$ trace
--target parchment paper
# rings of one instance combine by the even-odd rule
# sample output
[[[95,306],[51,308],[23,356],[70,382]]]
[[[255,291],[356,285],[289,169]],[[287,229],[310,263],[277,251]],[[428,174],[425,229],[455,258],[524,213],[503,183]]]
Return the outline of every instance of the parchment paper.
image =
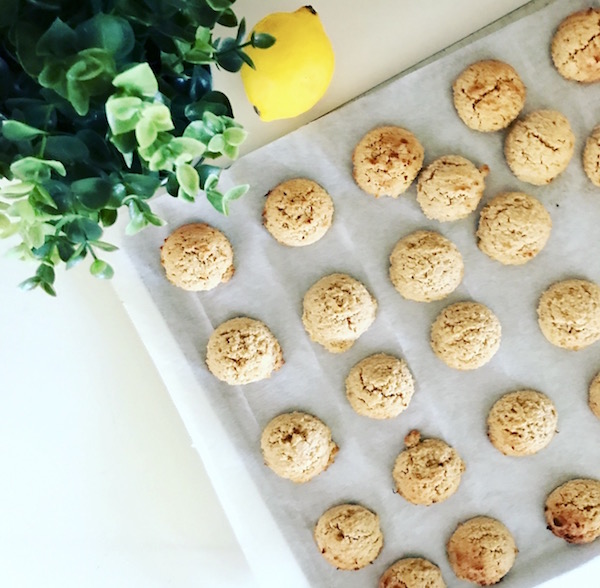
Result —
[[[170,225],[123,241],[123,249],[175,340],[181,356],[195,377],[196,389],[188,391],[184,420],[201,430],[208,405],[222,432],[206,442],[218,462],[220,447],[232,447],[240,463],[224,460],[220,476],[235,485],[237,480],[248,480],[248,519],[254,510],[253,491],[259,492],[304,574],[285,578],[284,586],[345,587],[375,586],[383,570],[401,556],[424,556],[439,565],[448,586],[467,586],[453,575],[445,556],[445,543],[458,522],[479,514],[500,518],[513,533],[520,551],[514,567],[502,583],[507,588],[530,587],[599,555],[600,543],[571,547],[544,528],[543,500],[554,487],[573,477],[600,477],[600,423],[587,407],[587,387],[600,366],[600,342],[578,353],[552,347],[541,334],[536,319],[537,300],[544,289],[557,280],[576,277],[600,282],[600,191],[585,178],[580,159],[586,136],[600,120],[600,86],[565,82],[551,65],[549,46],[555,28],[565,15],[591,4],[588,0],[558,1],[432,63],[379,88],[299,130],[240,159],[224,176],[224,183],[251,183],[250,193],[234,204],[229,218],[221,217],[204,202],[188,207],[167,197],[156,200],[156,210]],[[415,186],[398,199],[376,199],[361,192],[351,178],[351,151],[362,135],[379,124],[396,124],[410,129],[425,146],[425,165],[442,154],[455,153],[490,167],[483,204],[501,190],[524,191],[541,199],[553,218],[552,236],[542,254],[522,267],[501,267],[478,250],[474,236],[478,213],[460,222],[440,224],[426,219],[415,202]],[[536,187],[522,183],[511,174],[502,156],[504,133],[483,134],[467,129],[452,108],[451,83],[465,66],[484,57],[505,60],[517,69],[528,89],[525,113],[541,108],[556,108],[568,116],[577,137],[575,155],[567,170],[549,186]],[[334,356],[310,341],[300,321],[303,294],[316,280],[330,272],[346,272],[362,281],[380,302],[376,322],[347,353]],[[457,245],[465,260],[465,281],[447,300],[428,304],[405,301],[393,288],[388,277],[388,256],[398,239],[420,227],[440,231]],[[262,429],[277,413],[303,409],[326,421],[341,449],[333,466],[308,484],[296,485],[273,474],[262,462],[259,444]],[[286,363],[269,381],[233,388],[217,381],[205,368],[205,347],[211,331],[222,321],[242,314],[263,320],[281,342]],[[180,291],[165,280],[157,252],[164,238],[179,224],[203,220],[226,232],[235,249],[235,278],[211,292],[194,294]],[[446,502],[428,507],[413,506],[393,492],[391,471],[406,434],[415,427],[426,437],[440,437],[457,449],[468,466],[458,492]],[[265,193],[282,180],[301,176],[312,178],[327,189],[335,202],[334,225],[321,241],[308,247],[291,249],[277,244],[260,224]],[[435,357],[429,346],[429,326],[444,306],[459,300],[476,300],[489,306],[499,317],[503,330],[500,350],[489,364],[470,373],[451,370]],[[521,388],[539,389],[554,399],[559,415],[559,432],[547,448],[532,457],[514,458],[501,455],[487,440],[485,422],[489,408],[502,393]],[[315,522],[326,509],[341,502],[358,502],[380,514],[385,546],[374,564],[354,573],[335,570],[319,554],[311,535]],[[344,380],[352,365],[366,356],[379,351],[395,354],[407,360],[416,382],[416,392],[408,409],[395,419],[380,422],[356,415],[345,399]],[[151,352],[164,363],[155,341]],[[227,504],[226,484],[219,489]]]

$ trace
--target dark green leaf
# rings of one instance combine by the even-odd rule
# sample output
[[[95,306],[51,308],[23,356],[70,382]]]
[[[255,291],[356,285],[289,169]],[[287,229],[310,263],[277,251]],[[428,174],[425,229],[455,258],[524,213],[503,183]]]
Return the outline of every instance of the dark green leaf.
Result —
[[[270,34],[264,33],[252,33],[251,38],[251,42],[252,46],[258,48],[262,49],[266,49],[270,47],[275,44],[276,38]]]
[[[72,55],[77,52],[77,36],[73,30],[58,17],[53,23],[39,39],[36,45],[36,53],[41,56],[46,56],[67,57]]]
[[[52,285],[50,283],[41,281],[40,286],[44,291],[45,293],[50,295],[52,296],[56,296],[56,292]]]
[[[253,69],[257,69],[253,61],[247,53],[246,53],[242,50],[240,50],[239,55],[243,62]]]
[[[131,52],[135,43],[135,38],[133,30],[128,21],[120,17],[103,13],[99,13],[90,19],[78,25],[76,31],[80,42],[82,46],[102,48],[114,55],[118,59],[123,58]]]
[[[221,25],[227,27],[235,27],[238,23],[237,17],[232,9],[226,9],[219,17],[217,22]]]
[[[240,51],[237,44],[236,39],[231,38],[224,39],[219,48],[219,52],[215,55],[218,65],[227,71],[236,72],[242,67],[243,61],[239,54]]]
[[[2,10],[0,10],[0,28],[8,27],[14,23],[15,23],[18,15],[18,10],[19,0],[3,0],[2,6]]]
[[[85,143],[75,136],[65,135],[54,135],[47,138],[45,146],[45,156],[50,158],[59,160],[65,163],[73,163],[79,161],[85,161],[91,156]]]
[[[202,164],[195,167],[197,172],[198,172],[200,180],[200,187],[204,190],[206,183],[207,179],[211,176],[218,178],[222,169],[218,167],[206,164]]]
[[[50,240],[49,241],[47,237],[45,243],[39,247],[32,249],[32,253],[35,257],[39,259],[43,259],[50,256],[55,246],[54,240]]]
[[[57,248],[60,258],[63,262],[67,262],[72,256],[75,250],[73,246],[67,241],[63,237],[57,241]]]
[[[223,11],[231,7],[231,6],[235,0],[205,0],[209,7],[216,11]]]
[[[129,173],[122,174],[122,179],[128,191],[128,193],[133,194],[141,198],[150,198],[160,186],[160,180],[157,174],[146,175]]]
[[[106,227],[112,226],[116,222],[118,214],[117,210],[111,209],[104,209],[100,211],[100,220],[103,226]]]
[[[241,19],[240,23],[236,37],[236,40],[238,45],[242,43],[244,39],[246,32],[246,24],[245,17]]]
[[[55,277],[55,273],[53,267],[49,265],[45,264],[41,264],[37,269],[36,274],[42,281],[50,284],[54,283]]]
[[[86,243],[84,242],[76,249],[68,260],[66,264],[66,269],[70,269],[74,267],[80,263],[87,255]]]
[[[102,235],[102,229],[97,222],[87,218],[79,218],[72,221],[65,226],[65,232],[70,241],[74,243],[84,243],[87,241],[97,241]]]
[[[97,259],[90,265],[90,273],[95,277],[101,279],[111,279],[114,274],[114,270],[109,264],[102,260]]]
[[[53,180],[50,180],[44,183],[44,187],[45,187],[60,213],[64,213],[73,205],[73,196],[67,185],[61,182]]]
[[[43,31],[36,24],[28,22],[17,22],[15,25],[15,35],[17,51],[17,56],[23,68],[31,77],[37,77],[44,67],[44,59],[36,54],[36,43]]]
[[[75,181],[71,185],[71,189],[81,203],[88,208],[94,210],[103,208],[110,200],[112,193],[112,185],[110,181],[102,178],[87,178]]]
[[[2,134],[5,138],[11,141],[18,141],[27,140],[46,133],[45,131],[32,127],[24,123],[13,120],[7,120],[3,122],[1,129]]]

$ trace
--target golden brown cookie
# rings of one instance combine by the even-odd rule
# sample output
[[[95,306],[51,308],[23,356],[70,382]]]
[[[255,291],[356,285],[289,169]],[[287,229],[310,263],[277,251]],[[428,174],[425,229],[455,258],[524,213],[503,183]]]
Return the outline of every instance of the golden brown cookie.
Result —
[[[540,298],[537,311],[539,328],[549,342],[561,348],[572,350],[580,350],[594,343],[600,339],[600,287],[592,282],[579,279],[572,279],[554,283],[544,292]]]
[[[417,200],[423,212],[427,218],[444,222],[453,221],[465,218],[476,209],[483,195],[485,187],[485,179],[489,172],[488,165],[482,165],[479,169],[470,161],[462,156],[454,155],[445,155],[431,162],[420,174],[417,185]]]
[[[575,138],[569,122],[565,116],[558,111],[550,110],[539,110],[531,113],[521,120],[517,120],[511,128],[505,139],[504,151],[507,163],[515,176],[522,181],[535,185],[544,185],[549,183],[566,169],[573,155]]]
[[[297,483],[306,483],[328,468],[333,462],[339,448],[332,439],[330,428],[319,419],[307,413],[296,411],[278,415],[267,424],[261,435],[261,448],[265,464],[279,476]]]
[[[319,519],[314,530],[314,538],[323,557],[332,565],[339,569],[348,570],[358,570],[373,562],[378,557],[383,545],[383,537],[380,527],[378,515],[362,506],[355,504],[342,504],[328,509]]]
[[[311,339],[333,353],[339,353],[348,350],[354,343],[371,325],[374,321],[377,309],[377,303],[375,299],[361,282],[345,274],[335,273],[322,278],[313,285],[304,295],[302,322]]]
[[[459,116],[468,127],[474,130],[488,132],[506,128],[518,115],[524,106],[526,95],[526,88],[515,69],[508,64],[497,60],[482,60],[468,66],[458,77],[453,85],[453,95],[454,105]]]
[[[551,217],[541,202],[532,196],[519,192],[506,192],[498,195],[488,202],[485,207],[481,210],[478,228],[476,233],[479,248],[491,258],[505,265],[518,265],[526,263],[535,257],[545,246],[550,236],[552,225]]]
[[[583,167],[586,175],[595,186],[600,187],[600,125],[597,125],[588,136],[583,153]]]
[[[600,371],[595,377],[590,384],[589,388],[588,397],[588,403],[590,408],[596,417],[600,418]]]
[[[515,561],[518,551],[513,536],[503,523],[494,518],[483,516],[478,516],[459,524],[447,543],[447,553],[450,565],[458,578],[483,586],[491,585],[500,581],[511,569]]]
[[[552,533],[570,543],[578,544],[589,543],[600,537],[600,481],[593,479],[580,479],[571,480],[561,485],[552,491],[547,498],[545,505],[545,516],[548,528]]]
[[[365,358],[352,367],[346,379],[346,395],[351,406],[358,414],[377,419],[386,419],[395,417],[407,408],[414,393],[414,380],[406,362],[396,357],[387,354],[379,353]]]
[[[446,584],[443,579],[440,569],[428,560],[421,558],[405,558],[397,561],[386,569],[380,578],[378,588],[446,588]]]
[[[494,404],[488,414],[487,421],[487,429],[488,437],[493,445],[503,454],[513,456],[523,456],[535,454],[549,444],[556,432],[558,418],[556,409],[552,400],[542,393],[531,390],[518,390],[504,395]]]
[[[310,245],[323,237],[331,225],[334,209],[332,200],[328,193],[318,184],[310,179],[302,178],[294,178],[281,183],[271,190],[267,195],[263,212],[263,224],[272,236],[279,242],[285,245],[296,247]]]
[[[231,278],[234,272],[233,259],[233,251],[230,243],[223,233],[207,224],[203,223],[191,223],[179,227],[167,237],[160,251],[161,263],[165,271],[167,279],[177,287],[190,291],[204,291],[213,289],[221,283],[226,282]]]
[[[224,322],[215,329],[208,340],[206,362],[211,373],[220,380],[232,385],[239,385],[259,381],[270,377],[273,371],[280,369],[284,362],[281,348],[277,340],[265,324],[257,320],[246,317],[238,317]]]
[[[436,355],[450,367],[459,370],[470,370],[478,368],[490,361],[497,351],[500,345],[501,335],[501,326],[499,320],[491,310],[483,304],[472,302],[458,302],[443,309],[432,325],[431,332],[431,346]]]
[[[560,24],[553,37],[551,47],[552,59],[557,70],[565,79],[583,82],[595,82],[600,80],[600,9],[590,8],[576,12],[566,17]]]
[[[460,252],[452,242],[437,232],[420,230],[405,236],[396,244],[390,256],[390,266],[389,273],[391,281],[396,289],[404,298],[415,301],[427,302],[443,299],[455,290],[461,282],[464,274],[464,264]]]
[[[404,498],[413,504],[424,505],[428,506],[446,500],[457,491],[465,468],[464,463],[455,449],[438,439],[427,439],[421,440],[419,431],[410,431],[405,440],[406,449],[399,454],[395,462],[393,470],[393,476],[396,491]]]
[[[409,131],[403,128],[395,126],[382,126],[369,131],[358,143],[354,149],[352,158],[354,179],[359,187],[364,191],[377,197],[388,196],[395,198],[406,191],[416,177],[422,166],[424,155],[423,147],[415,136]]]

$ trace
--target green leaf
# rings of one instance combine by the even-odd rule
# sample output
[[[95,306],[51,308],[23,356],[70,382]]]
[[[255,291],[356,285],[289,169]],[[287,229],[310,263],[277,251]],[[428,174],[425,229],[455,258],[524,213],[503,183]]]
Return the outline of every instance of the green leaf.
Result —
[[[222,150],[223,155],[224,155],[233,160],[237,159],[239,153],[239,149],[237,146],[233,146],[228,144],[225,144]]]
[[[10,219],[4,214],[0,213],[0,235],[4,231],[10,227],[11,223]]]
[[[262,49],[266,49],[274,45],[276,41],[275,37],[267,33],[255,33],[253,32],[251,36],[250,42],[253,47]]]
[[[54,170],[62,176],[66,176],[66,171],[64,166],[60,161],[50,160],[44,160],[33,157],[25,157],[12,163],[10,167],[13,176],[26,182],[30,182],[37,183],[46,180],[50,178],[51,170]]]
[[[40,135],[46,135],[45,131],[33,127],[21,122],[13,120],[8,120],[3,122],[1,129],[3,137],[11,141],[21,141],[30,139]]]
[[[43,281],[52,284],[55,280],[55,272],[52,266],[46,264],[42,264],[37,268],[36,275]]]
[[[227,203],[224,198],[223,194],[218,191],[214,190],[210,190],[206,192],[207,198],[210,203],[216,210],[222,214],[227,215],[228,211]]]
[[[194,197],[200,191],[199,177],[197,172],[194,167],[186,163],[185,163],[178,166],[176,170],[176,176],[180,186],[190,195]]]
[[[65,233],[71,242],[76,243],[84,243],[87,241],[97,241],[102,235],[102,229],[97,222],[87,218],[79,218],[72,221],[65,226]]]
[[[67,262],[72,256],[75,250],[75,248],[68,241],[61,237],[57,242],[57,246],[59,257],[63,262]]]
[[[236,37],[236,42],[237,40],[238,45],[242,43],[244,39],[246,32],[246,23],[245,18],[242,18],[239,25],[238,30]]]
[[[142,116],[144,119],[151,120],[157,131],[168,131],[173,129],[174,125],[171,116],[171,111],[166,105],[159,103],[155,103],[146,106],[142,112]]]
[[[206,164],[202,164],[195,167],[199,175],[200,181],[200,185],[202,189],[210,189],[216,186],[218,182],[221,169],[219,167]]]
[[[232,9],[227,9],[221,13],[217,21],[221,26],[232,28],[238,25],[238,21],[237,17],[235,13]]]
[[[125,228],[125,233],[129,236],[133,235],[137,233],[146,227],[148,223],[144,217],[138,218],[132,218]]]
[[[42,282],[41,281],[40,286],[45,293],[50,295],[52,296],[56,296],[56,292],[52,285],[46,282]]]
[[[112,226],[116,222],[118,215],[117,210],[113,209],[104,209],[100,211],[99,217],[100,215],[100,220],[103,226],[106,227]]]
[[[30,291],[37,287],[41,284],[41,282],[40,278],[36,277],[32,277],[25,280],[18,285],[19,288],[24,291]]]
[[[223,135],[219,134],[213,136],[209,142],[207,148],[207,150],[213,153],[222,153],[225,145],[225,141]]]
[[[129,193],[134,194],[141,198],[149,198],[154,195],[154,194],[160,185],[160,180],[157,174],[147,175],[128,173],[124,173],[121,177]]]
[[[244,62],[244,61],[240,55],[241,51],[237,47],[236,41],[232,37],[224,40],[221,50],[215,55],[217,64],[227,71],[232,72],[236,72],[240,70]]]
[[[36,45],[36,53],[40,56],[48,56],[67,57],[72,55],[77,52],[77,36],[73,30],[59,18],[56,18],[52,24],[39,39]]]
[[[115,77],[113,81],[113,85],[118,88],[122,88],[129,92],[140,94],[144,96],[153,97],[158,91],[158,84],[155,76],[148,63],[142,63],[128,69]]]
[[[90,273],[95,277],[101,279],[111,279],[114,274],[114,270],[109,264],[102,260],[96,259],[90,266]]]
[[[247,184],[241,185],[235,186],[227,191],[224,196],[224,199],[229,202],[238,199],[248,192],[250,186]]]
[[[248,135],[247,131],[240,127],[232,127],[227,129],[223,133],[223,137],[225,141],[228,145],[235,146],[239,146],[244,142]]]
[[[68,163],[72,163],[80,161],[86,161],[90,155],[89,151],[85,143],[75,136],[67,135],[55,135],[47,137],[44,154],[50,158],[62,161]]]
[[[209,7],[218,12],[223,11],[231,7],[231,6],[235,0],[205,0]]]
[[[86,243],[84,242],[76,249],[75,249],[71,256],[66,263],[66,268],[67,270],[72,268],[79,264],[87,255]]]
[[[109,243],[101,241],[96,241],[91,244],[95,247],[102,250],[108,252],[112,252],[118,250],[118,247]]]
[[[135,42],[135,38],[133,30],[128,21],[120,17],[103,13],[99,13],[90,19],[78,25],[75,30],[81,43],[91,47],[98,47],[107,51],[118,58],[122,58],[126,56],[133,50]]]
[[[120,135],[134,130],[140,118],[140,111],[143,103],[139,97],[125,96],[116,98],[113,96],[106,102],[105,109],[109,126],[113,135]]]
[[[97,210],[103,208],[109,201],[112,195],[112,185],[110,181],[102,178],[86,178],[72,182],[71,188],[79,201],[86,207],[93,210]]]
[[[142,118],[135,127],[135,134],[138,145],[142,148],[146,148],[153,144],[157,137],[158,133],[157,129],[156,129],[152,120],[148,118]]]
[[[17,180],[5,185],[0,188],[0,195],[4,198],[19,198],[23,197],[31,192],[35,186],[35,184],[28,182],[24,182]]]

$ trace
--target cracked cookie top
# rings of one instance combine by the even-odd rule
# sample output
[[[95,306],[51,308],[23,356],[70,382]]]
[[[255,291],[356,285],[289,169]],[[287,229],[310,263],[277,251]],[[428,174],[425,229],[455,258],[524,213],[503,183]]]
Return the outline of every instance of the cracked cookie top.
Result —
[[[575,138],[569,122],[565,116],[556,110],[539,110],[531,113],[521,120],[517,120],[507,135],[505,140],[504,151],[507,163],[515,176],[522,181],[537,185],[544,185],[549,183],[565,170],[573,155]]]
[[[284,362],[281,348],[277,340],[265,324],[257,320],[246,317],[237,317],[224,322],[214,330],[208,341],[206,359],[207,367],[216,378],[232,385],[239,385],[259,381],[270,377],[272,373],[280,368]]]
[[[424,150],[420,142],[409,130],[396,126],[382,126],[369,131],[357,144],[352,154],[353,172],[354,180],[363,191],[376,197],[384,196],[397,197],[408,189],[422,167],[424,156]]]
[[[333,216],[334,208],[332,200],[327,191],[314,181],[304,178],[294,178],[281,183],[271,190],[267,195],[263,213],[263,224],[272,236],[279,242],[285,245],[298,247],[312,244],[323,237],[331,225]]]
[[[550,343],[559,347],[570,350],[580,350],[600,340],[600,286],[590,281],[578,279],[571,279],[554,283],[544,292],[540,298],[537,310],[538,318],[538,323],[543,334]]]
[[[373,562],[379,554],[383,545],[383,535],[380,528],[379,516],[365,507],[355,504],[341,504],[328,509],[319,519],[314,530],[314,537],[318,547],[324,559],[337,568],[345,570],[358,570]]]
[[[569,15],[559,25],[552,39],[551,50],[552,59],[557,70],[566,79],[586,83],[600,81],[600,9],[589,8]]]
[[[365,358],[352,367],[346,379],[346,396],[351,406],[358,414],[376,419],[386,419],[395,417],[407,408],[414,393],[414,380],[406,362],[396,357],[382,353],[378,353]]]
[[[466,217],[476,209],[483,195],[485,187],[485,179],[489,172],[488,165],[483,165],[478,168],[469,160],[459,155],[445,155],[431,162],[420,174],[417,185],[417,201],[426,217],[441,222],[455,221]]]
[[[457,451],[440,439],[427,439],[421,440],[419,431],[413,430],[405,438],[406,449],[398,455],[393,468],[393,477],[397,493],[413,504],[424,505],[428,506],[446,500],[455,493],[458,489],[465,466]]]
[[[450,565],[458,578],[483,586],[491,585],[500,581],[511,569],[515,561],[518,551],[513,536],[505,525],[497,519],[485,516],[478,516],[459,524],[447,543],[447,553]]]
[[[526,95],[526,88],[515,69],[510,65],[498,60],[483,60],[472,64],[462,71],[453,84],[453,99],[455,108],[462,121],[471,129],[484,132],[496,131],[507,127],[518,115],[524,106]]]
[[[600,536],[600,481],[593,479],[577,478],[569,481],[556,488],[548,495],[545,505],[545,516],[548,528],[553,534],[569,543],[580,544],[592,542]]]
[[[338,449],[331,436],[331,430],[318,418],[303,412],[296,411],[278,415],[265,426],[261,436],[261,448],[265,464],[280,477],[285,478],[297,483],[304,483],[309,481],[329,467],[333,462]]]

